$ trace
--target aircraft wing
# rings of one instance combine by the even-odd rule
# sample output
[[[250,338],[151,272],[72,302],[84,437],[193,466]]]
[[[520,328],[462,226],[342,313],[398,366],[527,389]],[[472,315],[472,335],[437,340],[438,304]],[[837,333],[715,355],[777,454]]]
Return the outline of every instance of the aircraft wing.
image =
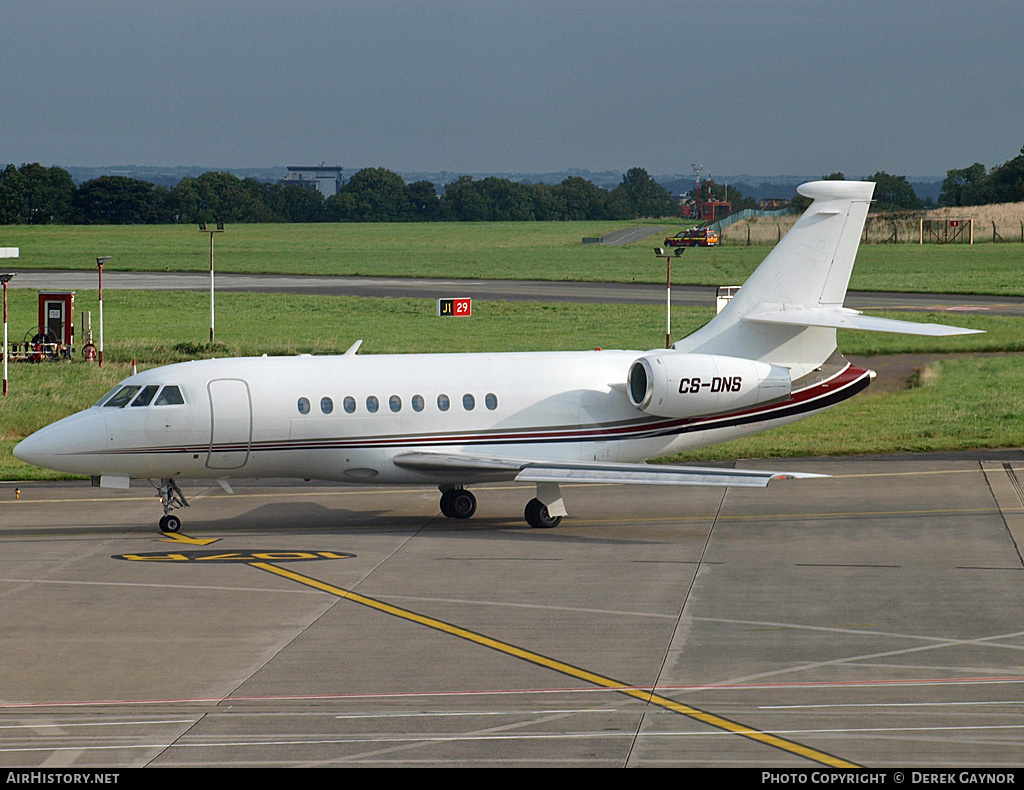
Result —
[[[556,483],[606,483],[629,484],[731,486],[766,487],[771,480],[829,477],[821,474],[794,472],[782,472],[712,467],[691,467],[638,463],[621,463],[527,460],[502,457],[421,451],[398,454],[393,460],[397,466],[417,471],[449,474],[463,472],[474,476],[513,480],[521,482]]]

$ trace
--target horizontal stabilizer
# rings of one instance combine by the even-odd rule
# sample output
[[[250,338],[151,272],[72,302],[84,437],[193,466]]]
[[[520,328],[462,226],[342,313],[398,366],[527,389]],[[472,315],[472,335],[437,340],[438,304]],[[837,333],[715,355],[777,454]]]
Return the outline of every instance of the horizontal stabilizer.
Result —
[[[771,480],[827,477],[827,475],[708,467],[684,467],[655,464],[525,460],[491,456],[479,456],[421,451],[405,453],[395,457],[394,463],[403,468],[426,472],[460,472],[468,474],[476,473],[485,476],[500,475],[519,482],[558,483],[594,483],[765,487]]]
[[[743,320],[761,323],[800,326],[807,326],[897,333],[930,336],[946,336],[983,333],[983,330],[968,329],[931,323],[920,323],[862,315],[860,311],[845,308],[823,307],[821,308],[804,308],[756,312],[745,316]]]

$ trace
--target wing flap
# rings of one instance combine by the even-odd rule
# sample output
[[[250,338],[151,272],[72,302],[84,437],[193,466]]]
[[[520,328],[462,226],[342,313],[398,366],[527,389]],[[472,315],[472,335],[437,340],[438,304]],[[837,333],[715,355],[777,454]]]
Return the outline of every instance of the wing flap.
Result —
[[[492,456],[417,451],[400,454],[394,458],[394,463],[403,468],[429,473],[457,474],[508,479],[522,482],[553,483],[594,483],[765,487],[773,480],[828,477],[822,474],[708,467],[686,467],[656,464],[526,460]]]
[[[544,463],[529,462],[516,477],[517,482],[572,482],[667,485],[766,487],[771,480],[801,478],[826,477],[827,475],[709,467],[681,467],[651,464]]]

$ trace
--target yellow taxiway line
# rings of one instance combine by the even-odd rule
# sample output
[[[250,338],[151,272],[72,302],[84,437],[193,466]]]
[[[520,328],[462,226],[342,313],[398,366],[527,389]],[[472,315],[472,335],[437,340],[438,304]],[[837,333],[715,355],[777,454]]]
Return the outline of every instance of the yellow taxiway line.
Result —
[[[251,562],[253,567],[405,620],[431,628],[604,688],[615,691],[684,716],[712,727],[744,737],[830,767],[839,768],[859,768],[860,766],[829,754],[741,724],[662,696],[651,691],[636,688],[607,677],[431,617],[407,610],[265,562]]]

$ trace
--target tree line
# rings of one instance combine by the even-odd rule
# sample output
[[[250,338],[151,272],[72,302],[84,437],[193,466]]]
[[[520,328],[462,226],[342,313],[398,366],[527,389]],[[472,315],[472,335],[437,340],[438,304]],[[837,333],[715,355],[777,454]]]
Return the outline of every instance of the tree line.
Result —
[[[941,207],[981,205],[1024,201],[1024,146],[1018,156],[988,170],[980,163],[975,163],[966,168],[948,170],[936,204]],[[917,209],[930,207],[929,203],[918,199],[913,189],[904,177],[891,176],[885,173],[880,173],[868,179],[877,181],[875,196],[876,205],[885,210]]]
[[[917,210],[933,207],[931,199],[921,200],[905,176],[892,175],[884,171],[878,171],[863,180],[876,183],[870,212],[887,212]],[[798,196],[791,201],[791,205],[802,210],[811,204],[811,199],[802,196]],[[837,171],[823,176],[821,180],[846,180],[845,174]]]
[[[988,170],[982,163],[975,163],[966,168],[948,170],[935,206],[950,207],[1019,202],[1024,201],[1024,146],[1019,155]],[[880,171],[864,179],[876,183],[871,211],[885,212],[926,209],[934,207],[930,199],[920,200],[905,176],[896,176]],[[805,198],[799,197],[791,203],[799,208],[804,207],[811,202]],[[844,173],[837,172],[824,176],[824,180],[845,179]]]
[[[316,189],[296,184],[262,182],[219,171],[182,179],[173,189],[122,176],[101,176],[76,186],[67,170],[35,164],[11,165],[0,171],[0,224],[136,224],[193,223],[218,219],[230,223],[273,222],[488,221],[631,219],[675,215],[679,207],[669,192],[640,168],[629,169],[618,186],[608,191],[574,175],[556,185],[519,183],[493,176],[478,181],[466,175],[447,185],[439,195],[431,181],[405,182],[400,175],[381,167],[358,170],[336,194],[326,198]]]
[[[1024,146],[1017,157],[987,171],[983,164],[975,163],[966,168],[949,170],[943,184],[939,199],[939,205],[954,206],[979,205],[1024,201]]]
[[[532,221],[557,220],[627,220],[678,215],[679,207],[667,189],[655,182],[643,168],[631,168],[615,188],[607,190],[574,175],[556,185],[519,183],[495,176],[478,180],[466,175],[446,185],[439,195],[433,183],[425,180],[406,184],[400,175],[384,168],[359,169],[336,194],[326,198],[316,189],[297,184],[269,183],[215,171],[182,179],[173,189],[122,176],[102,176],[76,186],[67,170],[33,163],[16,167],[12,164],[0,171],[0,224],[138,224],[193,223],[218,219],[228,222]],[[961,206],[1024,201],[1024,146],[1019,156],[988,170],[980,163],[947,172],[938,201],[938,206]],[[872,211],[916,210],[931,207],[931,200],[920,200],[905,177],[879,171],[866,179],[876,183]],[[754,201],[735,190],[709,181],[701,184],[702,199],[730,200],[735,210],[754,206]],[[792,203],[798,210],[810,202],[798,196]],[[842,172],[834,172],[824,179],[845,179]]]

